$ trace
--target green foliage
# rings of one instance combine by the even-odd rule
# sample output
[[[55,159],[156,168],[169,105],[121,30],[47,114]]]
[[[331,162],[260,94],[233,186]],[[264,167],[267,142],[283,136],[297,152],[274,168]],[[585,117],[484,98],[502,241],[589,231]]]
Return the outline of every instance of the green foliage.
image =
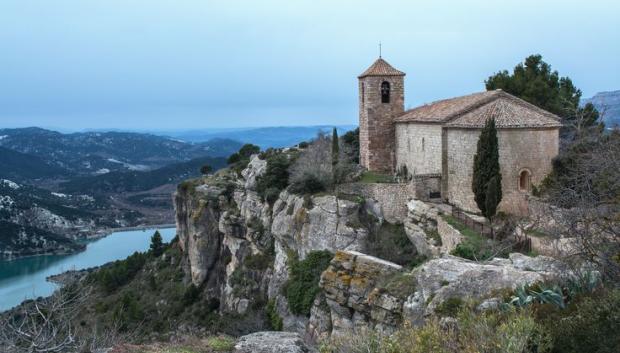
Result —
[[[417,283],[415,278],[410,272],[406,271],[400,271],[393,274],[386,276],[379,280],[378,287],[390,294],[397,297],[401,298],[405,298],[410,295],[414,293],[416,288]]]
[[[370,233],[366,239],[366,252],[370,255],[396,263],[403,266],[412,266],[414,261],[418,261],[417,252],[415,247],[406,234],[403,224],[393,224],[385,221],[378,225],[373,222],[369,219],[362,220],[370,231]]]
[[[211,337],[207,339],[207,344],[213,351],[218,352],[232,352],[234,349],[235,341],[233,338],[225,336],[218,336],[216,337]]]
[[[567,77],[559,77],[558,71],[552,71],[550,65],[543,61],[541,55],[530,55],[523,63],[519,63],[514,69],[512,74],[505,70],[490,76],[485,82],[487,90],[500,89],[525,100],[539,107],[564,118],[566,123],[573,121],[578,114],[586,114],[588,123],[593,125],[598,118],[598,114],[592,105],[580,109],[579,104],[582,92],[574,86],[571,79]]]
[[[270,267],[273,263],[274,259],[274,255],[271,253],[265,252],[263,253],[251,254],[245,257],[243,263],[248,269],[261,271],[265,270]]]
[[[120,287],[128,283],[143,267],[147,259],[147,254],[136,252],[124,260],[115,261],[93,273],[89,277],[96,283],[100,284],[107,293],[111,293]]]
[[[391,335],[383,335],[375,331],[366,331],[362,330],[350,335],[339,335],[324,343],[320,349],[322,353],[443,353],[470,352],[499,353],[541,353],[549,351],[549,339],[541,325],[537,323],[529,312],[517,311],[503,313],[499,312],[485,312],[479,313],[468,309],[459,311],[456,316],[457,323],[450,325],[443,324],[436,318],[428,318],[423,326],[404,325]]]
[[[200,168],[200,170],[201,174],[206,175],[212,172],[213,170],[213,169],[210,165],[206,164]]]
[[[230,168],[234,171],[239,175],[242,170],[246,168],[250,160],[251,156],[260,152],[260,147],[252,144],[245,144],[240,148],[238,152],[234,153],[228,157],[227,162]]]
[[[279,316],[276,309],[276,304],[274,300],[273,299],[268,302],[266,309],[267,318],[272,330],[277,331],[282,331],[283,327],[283,321],[282,317]]]
[[[349,131],[344,134],[341,139],[346,146],[348,146],[347,152],[353,163],[359,164],[359,128],[354,129],[356,130]]]
[[[257,180],[256,188],[259,195],[266,201],[272,204],[277,200],[280,192],[288,186],[289,182],[289,172],[288,170],[293,160],[284,153],[274,153],[267,157],[267,166],[265,172]]]
[[[238,152],[239,156],[242,158],[247,158],[249,159],[252,155],[257,154],[260,152],[260,147],[252,144],[246,144],[242,146]]]
[[[462,299],[457,297],[452,297],[447,299],[438,305],[435,309],[435,313],[440,314],[438,315],[445,316],[456,317],[460,310],[464,307],[464,303]]]
[[[292,183],[289,189],[290,192],[297,194],[309,195],[318,193],[326,190],[327,186],[325,184],[316,174],[312,173],[304,173],[301,179],[296,181]]]
[[[320,290],[318,284],[321,274],[328,266],[334,254],[324,250],[322,251],[311,251],[304,260],[299,261],[296,256],[289,256],[289,278],[283,287],[283,292],[287,299],[291,313],[309,316],[311,307],[316,296]]]
[[[465,240],[456,247],[451,253],[451,255],[458,256],[467,259],[477,261],[484,261],[490,259],[493,255],[490,244],[491,241],[450,215],[442,215],[441,217],[449,224],[456,229],[463,235],[465,236]]]
[[[361,177],[360,182],[365,183],[394,183],[395,181],[394,177],[391,175],[383,174],[376,172],[367,171],[363,173]]]
[[[488,119],[480,134],[477,146],[477,151],[474,157],[472,188],[476,202],[483,215],[489,219],[494,216],[497,206],[501,200],[502,196],[501,183],[501,177],[499,161],[499,150],[497,132],[494,119]],[[487,202],[487,195],[490,196]]]
[[[593,295],[584,296],[572,303],[565,309],[542,307],[538,309],[537,316],[552,338],[553,344],[552,352],[563,353],[595,353],[608,353],[616,352],[620,344],[620,289],[604,290]]]
[[[150,250],[152,254],[154,257],[158,257],[162,255],[165,249],[163,242],[162,237],[159,231],[157,229],[151,238]]]
[[[339,145],[339,140],[337,130],[334,126],[332,134],[332,141],[331,154],[333,179],[334,181],[338,180],[337,171],[338,171],[339,157],[340,152]]]
[[[187,306],[192,304],[198,300],[200,296],[201,292],[200,288],[191,283],[186,289],[183,295],[183,304]]]

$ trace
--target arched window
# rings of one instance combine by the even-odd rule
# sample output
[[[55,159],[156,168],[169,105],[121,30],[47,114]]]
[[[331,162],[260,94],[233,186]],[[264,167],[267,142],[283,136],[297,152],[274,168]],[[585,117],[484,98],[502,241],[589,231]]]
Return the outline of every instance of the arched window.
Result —
[[[531,174],[529,170],[522,170],[519,175],[519,190],[522,191],[526,192],[530,191],[531,185]]]
[[[390,103],[390,86],[389,82],[385,81],[381,84],[381,99],[382,103]]]

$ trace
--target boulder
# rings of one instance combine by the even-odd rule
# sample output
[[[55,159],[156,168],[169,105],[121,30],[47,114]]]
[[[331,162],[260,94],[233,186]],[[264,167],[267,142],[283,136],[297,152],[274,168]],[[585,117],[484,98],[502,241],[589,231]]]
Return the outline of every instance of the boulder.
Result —
[[[310,351],[298,334],[291,332],[258,332],[240,337],[234,348],[234,353],[306,353]]]

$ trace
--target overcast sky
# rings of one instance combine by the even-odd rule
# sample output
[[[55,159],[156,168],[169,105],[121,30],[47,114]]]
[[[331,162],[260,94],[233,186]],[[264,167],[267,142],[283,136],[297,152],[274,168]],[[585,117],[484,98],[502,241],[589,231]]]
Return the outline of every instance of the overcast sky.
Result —
[[[373,0],[285,0],[279,1],[139,0],[0,0],[0,127],[39,126],[67,129],[102,128],[146,129],[180,129],[280,125],[357,124],[357,76],[378,57],[377,42],[383,42],[383,57],[398,69],[406,72],[406,107],[483,90],[483,80],[498,70],[511,69],[528,54],[539,53],[562,75],[570,76],[586,97],[600,91],[620,89],[620,0],[561,1]]]

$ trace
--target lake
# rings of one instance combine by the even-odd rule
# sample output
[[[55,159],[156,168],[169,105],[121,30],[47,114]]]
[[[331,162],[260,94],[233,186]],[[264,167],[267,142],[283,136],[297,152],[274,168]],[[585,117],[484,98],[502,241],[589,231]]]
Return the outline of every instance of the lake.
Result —
[[[53,255],[29,257],[10,261],[0,261],[0,311],[9,309],[19,304],[24,300],[41,296],[49,296],[57,288],[55,284],[45,281],[48,276],[55,275],[70,270],[79,270],[102,265],[108,262],[123,259],[137,251],[144,251],[148,249],[150,244],[150,238],[156,229],[138,230],[115,232],[105,237],[88,243],[85,251],[69,255]],[[176,233],[176,228],[159,229],[165,243],[173,239]]]

